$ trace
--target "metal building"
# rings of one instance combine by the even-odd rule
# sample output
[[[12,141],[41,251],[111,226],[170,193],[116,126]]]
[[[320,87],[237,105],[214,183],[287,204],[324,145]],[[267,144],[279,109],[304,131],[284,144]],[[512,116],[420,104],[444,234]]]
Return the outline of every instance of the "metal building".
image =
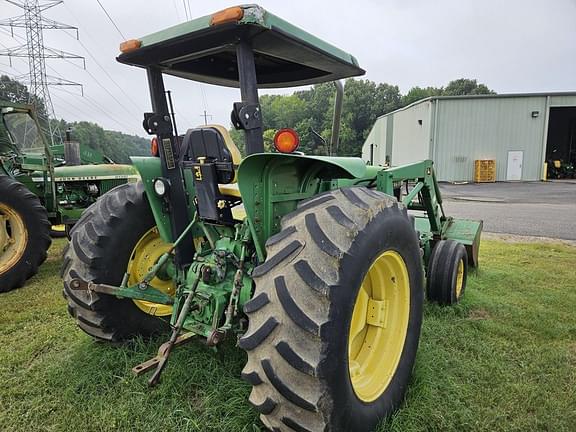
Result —
[[[553,160],[576,165],[576,92],[557,93],[511,94],[464,96],[443,96],[426,98],[378,118],[363,146],[362,157],[366,162],[382,166],[386,161],[394,166],[426,159],[434,160],[439,181],[472,181],[474,177],[474,161],[480,159],[496,159],[497,181],[516,180],[540,180],[546,175],[545,162]]]

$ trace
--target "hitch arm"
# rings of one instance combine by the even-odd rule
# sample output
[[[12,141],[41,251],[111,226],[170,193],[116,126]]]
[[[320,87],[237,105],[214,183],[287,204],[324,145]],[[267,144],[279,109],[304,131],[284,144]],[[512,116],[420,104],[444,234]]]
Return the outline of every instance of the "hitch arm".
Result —
[[[70,288],[73,290],[81,290],[117,296],[119,297],[130,298],[139,300],[143,300],[166,305],[172,305],[174,301],[173,297],[158,290],[148,285],[139,284],[131,287],[120,287],[104,284],[98,284],[91,281],[87,281],[78,278],[70,280]]]
[[[195,295],[200,279],[198,274],[190,291],[187,296],[183,306],[179,314],[170,339],[165,345],[164,353],[159,357],[155,372],[148,382],[149,386],[155,386],[159,382],[161,373],[164,369],[170,354],[177,341],[191,306],[192,301]]]

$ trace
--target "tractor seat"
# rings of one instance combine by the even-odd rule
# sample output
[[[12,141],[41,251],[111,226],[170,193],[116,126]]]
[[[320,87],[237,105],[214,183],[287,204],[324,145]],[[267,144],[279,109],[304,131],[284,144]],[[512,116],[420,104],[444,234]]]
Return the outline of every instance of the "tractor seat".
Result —
[[[237,198],[241,198],[241,195],[237,183],[231,183],[229,184],[219,184],[219,190],[222,195],[229,196]]]
[[[241,154],[231,137],[227,129],[221,125],[212,124],[188,130],[183,138],[180,149],[180,160],[183,161],[215,163],[217,166],[216,170],[218,182],[220,185],[236,183],[236,179],[237,169],[241,161]],[[233,188],[229,188],[230,195],[239,196],[239,192],[234,192]]]
[[[241,159],[240,153],[230,136],[226,128],[220,125],[208,125],[188,130],[183,138],[179,153],[180,165],[185,170],[191,169],[196,191],[196,199],[199,215],[202,220],[212,223],[231,225],[239,218],[232,210],[241,204],[241,195],[236,183],[237,169]]]

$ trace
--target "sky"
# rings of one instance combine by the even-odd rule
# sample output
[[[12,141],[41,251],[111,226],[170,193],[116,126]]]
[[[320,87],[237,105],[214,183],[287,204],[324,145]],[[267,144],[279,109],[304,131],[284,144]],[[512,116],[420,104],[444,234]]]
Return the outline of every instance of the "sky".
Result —
[[[399,86],[403,94],[414,86],[444,86],[451,80],[464,77],[477,79],[499,93],[576,91],[576,0],[379,0],[331,1],[261,0],[259,4],[284,19],[354,55],[367,72],[364,78]],[[144,70],[116,63],[120,41],[148,34],[196,17],[206,15],[236,4],[228,1],[161,0],[99,0],[118,27],[112,24],[96,0],[66,0],[61,4],[44,12],[47,18],[79,27],[79,41],[73,31],[44,30],[44,41],[47,46],[86,57],[86,71],[81,60],[46,60],[48,74],[84,84],[82,97],[79,87],[50,87],[56,117],[70,121],[90,120],[108,129],[146,136],[141,126],[142,113],[151,109]],[[209,113],[208,121],[229,126],[229,115],[234,101],[240,100],[239,91],[168,77],[165,88],[172,90],[179,130],[183,130],[204,123],[203,112]],[[15,76],[27,73],[27,60],[13,58],[11,67],[7,57],[0,56],[0,74]],[[26,42],[24,29],[15,29],[16,38],[11,37],[9,28],[0,27],[0,51]],[[0,0],[0,20],[21,14],[21,10],[4,0]]]

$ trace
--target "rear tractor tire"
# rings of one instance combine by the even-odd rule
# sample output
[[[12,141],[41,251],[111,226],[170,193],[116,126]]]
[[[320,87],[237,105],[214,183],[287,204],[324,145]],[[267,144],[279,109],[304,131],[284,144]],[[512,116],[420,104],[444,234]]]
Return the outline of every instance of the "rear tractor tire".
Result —
[[[282,219],[282,230],[266,241],[267,260],[254,270],[255,294],[243,309],[249,318],[249,327],[239,345],[248,352],[248,360],[241,376],[253,386],[250,399],[266,427],[274,431],[370,431],[402,403],[414,363],[420,335],[424,291],[420,249],[416,232],[404,206],[388,195],[365,188],[344,188],[319,195],[301,203],[295,211]]]
[[[464,245],[454,240],[442,240],[437,242],[433,248],[429,259],[427,281],[426,288],[428,300],[443,305],[452,305],[458,303],[464,294],[466,286],[468,270],[468,259],[466,249]]]
[[[0,176],[0,292],[6,292],[22,286],[27,280],[37,273],[39,266],[46,260],[47,251],[51,244],[50,233],[50,225],[46,210],[42,205],[38,197],[27,189],[24,185],[8,176]]]
[[[64,252],[62,275],[64,282],[64,296],[67,300],[69,313],[75,318],[78,326],[89,335],[98,339],[113,342],[123,341],[139,335],[146,337],[170,329],[164,317],[171,315],[171,307],[102,294],[70,289],[70,281],[75,278],[113,285],[120,285],[126,272],[130,273],[129,284],[136,284],[169,246],[160,239],[150,207],[145,195],[143,185],[139,182],[125,184],[117,187],[105,194],[89,208],[83,214],[71,231],[71,240]],[[151,280],[152,285],[169,293],[173,293],[173,281],[156,279]]]

